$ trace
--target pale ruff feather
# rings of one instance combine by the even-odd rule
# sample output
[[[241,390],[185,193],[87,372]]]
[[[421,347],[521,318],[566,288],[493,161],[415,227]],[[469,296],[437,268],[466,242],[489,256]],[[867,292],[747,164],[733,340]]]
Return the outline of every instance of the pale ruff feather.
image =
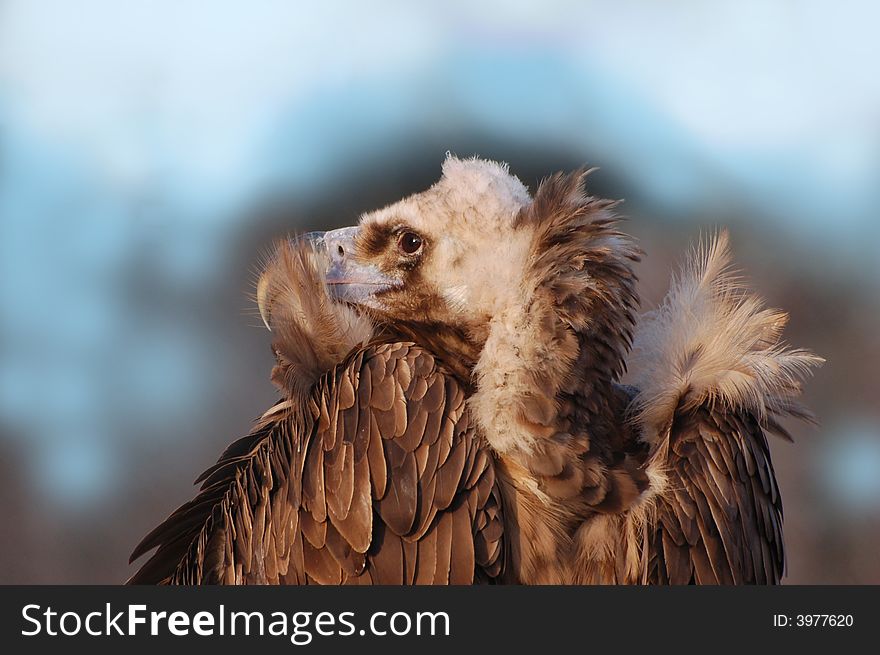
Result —
[[[731,270],[727,232],[722,232],[712,240],[696,249],[680,274],[674,279],[667,297],[658,309],[644,316],[636,332],[632,355],[628,363],[639,392],[634,402],[648,442],[658,437],[679,406],[690,408],[704,403],[751,412],[762,420],[770,413],[784,413],[792,409],[795,397],[800,393],[801,381],[822,359],[804,350],[788,348],[780,337],[788,316],[782,311],[764,308],[760,298],[747,293]]]

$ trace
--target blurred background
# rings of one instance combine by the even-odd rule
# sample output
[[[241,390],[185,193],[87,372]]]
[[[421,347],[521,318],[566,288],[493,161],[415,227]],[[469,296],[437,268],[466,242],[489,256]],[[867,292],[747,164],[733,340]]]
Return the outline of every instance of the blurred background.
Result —
[[[638,237],[648,256],[639,269],[645,310],[662,299],[672,268],[701,231],[729,226],[738,263],[767,302],[791,311],[789,340],[828,358],[805,393],[822,426],[792,426],[797,443],[771,442],[784,500],[791,583],[880,583],[880,216],[880,4],[869,2],[790,0],[578,2],[253,2],[0,0],[0,504],[0,583],[117,583],[130,576],[127,556],[139,538],[194,492],[191,481],[274,400],[269,342],[249,299],[258,265],[275,238],[293,231],[351,225],[359,215],[435,182],[446,151],[504,160],[532,191],[544,175],[586,164],[602,167],[588,182],[594,194],[625,199],[626,229]]]

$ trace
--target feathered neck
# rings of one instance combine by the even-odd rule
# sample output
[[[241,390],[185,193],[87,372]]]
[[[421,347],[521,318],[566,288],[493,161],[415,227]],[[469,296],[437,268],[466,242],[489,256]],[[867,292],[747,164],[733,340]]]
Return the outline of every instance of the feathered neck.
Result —
[[[618,231],[611,211],[615,203],[587,196],[583,189],[584,171],[568,175],[556,175],[543,182],[531,203],[523,208],[516,220],[515,227],[534,231],[533,245],[522,281],[522,299],[491,318],[487,337],[474,370],[476,390],[470,401],[492,447],[501,454],[516,452],[531,453],[542,440],[611,421],[610,412],[618,410],[610,400],[624,367],[624,358],[629,350],[638,302],[632,265],[640,253],[627,236]]]

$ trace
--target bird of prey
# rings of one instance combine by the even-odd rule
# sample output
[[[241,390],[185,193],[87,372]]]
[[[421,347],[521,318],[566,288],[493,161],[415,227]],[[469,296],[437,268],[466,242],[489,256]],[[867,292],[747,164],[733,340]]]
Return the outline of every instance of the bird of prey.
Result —
[[[552,175],[531,195],[503,163],[447,157],[440,180],[427,190],[362,216],[357,226],[282,241],[260,277],[257,294],[260,312],[272,336],[276,363],[271,375],[282,397],[200,477],[201,491],[142,540],[131,561],[155,549],[130,583],[197,584],[770,584],[779,582],[785,567],[781,501],[766,435],[788,435],[778,419],[787,415],[811,419],[797,400],[804,376],[822,359],[781,341],[787,314],[764,307],[731,270],[727,236],[723,232],[694,249],[659,308],[640,316],[633,266],[641,252],[619,228],[612,202],[585,193],[585,171]]]

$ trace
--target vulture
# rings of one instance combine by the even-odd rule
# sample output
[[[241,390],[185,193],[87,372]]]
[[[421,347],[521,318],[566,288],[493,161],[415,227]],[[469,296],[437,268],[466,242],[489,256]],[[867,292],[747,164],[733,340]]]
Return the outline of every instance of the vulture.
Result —
[[[783,510],[768,443],[769,432],[791,439],[780,419],[789,416],[813,420],[798,400],[803,380],[822,359],[782,341],[787,314],[764,306],[731,268],[727,232],[716,233],[692,250],[659,307],[641,316],[634,267],[642,252],[620,228],[614,203],[585,192],[586,171],[552,175],[531,194],[503,163],[449,156],[434,186],[360,218],[357,226],[282,240],[260,276],[256,296],[276,357],[271,379],[281,392],[278,401],[197,480],[201,490],[140,542],[130,561],[154,551],[128,582],[136,584],[775,584],[784,574]]]

